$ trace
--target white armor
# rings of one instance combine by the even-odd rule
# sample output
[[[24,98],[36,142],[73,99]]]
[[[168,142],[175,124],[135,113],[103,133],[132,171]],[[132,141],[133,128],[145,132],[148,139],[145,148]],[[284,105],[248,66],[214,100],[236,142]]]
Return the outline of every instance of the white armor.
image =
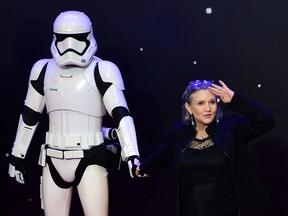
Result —
[[[54,33],[64,35],[64,40],[58,43],[55,35],[51,47],[53,59],[43,59],[35,63],[31,71],[25,105],[36,113],[42,113],[45,107],[49,116],[49,129],[46,134],[46,143],[42,146],[38,164],[43,165],[43,173],[41,182],[43,207],[47,216],[56,214],[60,216],[69,215],[72,187],[63,188],[56,183],[50,169],[55,168],[64,182],[70,183],[75,181],[77,171],[82,159],[86,159],[85,152],[96,146],[100,146],[108,135],[109,128],[102,127],[103,116],[107,113],[112,116],[114,109],[120,107],[129,111],[123,92],[124,86],[120,71],[116,65],[111,62],[102,60],[92,55],[96,52],[96,44],[93,34],[90,20],[83,12],[69,11],[60,14],[54,22]],[[77,187],[85,215],[93,215],[108,216],[108,192],[107,171],[102,165],[94,164],[88,164],[84,170]],[[131,157],[139,157],[136,134],[133,119],[129,114],[120,119],[116,132],[122,148],[121,154],[123,160],[127,160]],[[12,153],[15,157],[24,159],[37,125],[27,125],[23,120],[21,114]],[[103,96],[95,81],[95,70],[97,66],[103,83],[109,84]],[[24,183],[23,175],[15,166],[9,164],[9,173],[11,177],[16,177],[17,181]],[[43,82],[43,94],[32,84],[39,81],[45,67]],[[87,39],[85,43],[77,40],[74,35],[86,33]],[[129,160],[129,170],[132,177],[132,164]],[[47,163],[47,157],[51,158],[51,163]],[[84,43],[88,44],[88,48],[82,47]],[[85,53],[80,56],[80,52],[86,49]]]
[[[75,11],[66,11],[68,12],[63,12],[58,16],[54,22],[53,28],[54,36],[52,44],[50,49],[54,59],[60,67],[64,67],[68,65],[76,65],[82,67],[87,66],[90,62],[93,56],[97,49],[97,44],[93,34],[92,24],[90,20],[84,13]],[[73,35],[73,37],[67,37],[67,35]]]

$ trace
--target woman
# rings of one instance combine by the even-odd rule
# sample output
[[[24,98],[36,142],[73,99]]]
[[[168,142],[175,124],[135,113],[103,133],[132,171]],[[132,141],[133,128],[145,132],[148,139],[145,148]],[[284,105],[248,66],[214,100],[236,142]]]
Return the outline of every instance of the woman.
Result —
[[[234,216],[244,215],[257,206],[264,203],[268,197],[264,188],[261,184],[249,160],[247,145],[249,141],[263,134],[272,129],[275,124],[274,118],[271,112],[228,88],[225,83],[220,80],[218,85],[208,80],[197,80],[189,83],[183,95],[182,122],[173,125],[162,143],[156,151],[139,165],[136,171],[136,175],[141,176],[146,176],[157,169],[163,167],[172,159],[177,177],[178,199],[178,215],[181,216]],[[218,104],[218,100],[224,103],[229,104],[229,108],[241,114],[224,119],[222,119],[222,112]]]

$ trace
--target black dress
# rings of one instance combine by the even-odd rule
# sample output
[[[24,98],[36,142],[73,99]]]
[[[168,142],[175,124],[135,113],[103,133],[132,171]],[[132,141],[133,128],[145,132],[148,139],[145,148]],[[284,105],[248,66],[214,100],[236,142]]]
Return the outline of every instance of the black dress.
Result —
[[[195,139],[182,153],[179,158],[177,169],[179,184],[182,185],[179,192],[180,203],[184,206],[181,207],[182,211],[181,216],[214,216],[219,215],[236,210],[235,196],[230,166],[229,161],[226,155],[216,147],[210,137],[202,140]]]

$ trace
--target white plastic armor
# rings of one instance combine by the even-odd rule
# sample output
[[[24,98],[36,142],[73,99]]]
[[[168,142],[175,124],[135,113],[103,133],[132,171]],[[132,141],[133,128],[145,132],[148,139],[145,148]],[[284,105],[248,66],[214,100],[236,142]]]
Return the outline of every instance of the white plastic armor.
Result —
[[[40,60],[34,64],[31,72],[25,105],[36,113],[42,113],[45,107],[49,117],[49,129],[46,134],[46,142],[42,146],[38,164],[44,167],[41,182],[41,199],[46,216],[55,215],[60,216],[69,215],[72,191],[72,187],[64,188],[60,187],[53,179],[50,170],[52,165],[65,183],[70,183],[76,180],[75,172],[78,166],[85,157],[85,152],[90,149],[103,143],[105,138],[112,139],[113,135],[109,134],[111,129],[102,126],[103,117],[107,112],[111,116],[114,109],[120,107],[129,110],[123,93],[124,85],[121,74],[117,66],[111,62],[102,60],[97,57],[93,56],[96,50],[96,42],[92,33],[92,28],[90,20],[84,13],[76,11],[69,11],[59,14],[54,23],[54,34],[61,34],[54,37],[51,47],[53,58]],[[91,164],[85,169],[77,188],[85,215],[91,215],[108,216],[108,191],[107,170],[102,166],[95,164]],[[120,119],[119,126],[116,130],[122,149],[122,159],[126,160],[130,157],[136,160],[139,155],[133,118],[129,115]],[[24,158],[28,149],[37,126],[27,126],[20,117],[18,130],[12,153],[16,158]],[[100,78],[110,85],[102,96],[100,90],[95,81],[95,68],[97,64]],[[10,164],[9,173],[11,177],[16,177],[17,181],[24,183],[23,175],[17,168]],[[39,82],[44,65],[46,69],[43,81],[43,96],[31,83],[35,81]],[[131,177],[133,177],[131,170],[134,164],[129,160],[128,165]],[[51,164],[46,161],[51,158]]]
[[[64,67],[68,65],[76,65],[82,67],[86,66],[91,62],[92,58],[97,50],[97,44],[93,34],[92,24],[88,16],[86,16],[83,12],[73,11],[66,11],[68,12],[63,12],[58,16],[54,22],[53,28],[54,36],[53,41],[51,45],[51,52],[55,61],[59,66]]]
[[[38,124],[37,124],[34,126],[29,126],[23,122],[22,115],[20,115],[20,116],[15,142],[14,140],[14,145],[12,150],[12,154],[17,157],[22,158],[24,159],[25,157],[31,141]]]
[[[20,117],[16,135],[16,139],[15,139],[12,151],[12,155],[19,158],[24,159],[25,159],[26,154],[33,136],[38,125],[37,123],[35,126],[30,126],[24,123],[21,114]],[[23,173],[16,169],[14,165],[9,164],[9,166],[8,173],[10,177],[15,177],[16,181],[17,181],[22,184],[24,184],[25,183]]]
[[[35,111],[35,112],[42,113],[45,107],[45,99],[43,95],[42,95],[33,88],[31,82],[29,82],[28,87],[28,89],[25,101],[25,105]],[[29,80],[36,80],[39,76],[41,71],[44,66],[48,61],[48,59],[43,59],[38,61],[34,64],[30,74]]]
[[[103,62],[99,62],[99,70],[101,78],[106,82],[111,82],[116,85],[111,85],[108,89],[103,97],[104,104],[109,114],[112,115],[112,110],[118,106],[122,106],[128,108],[123,92],[118,90],[123,90],[125,89],[121,74],[117,66],[111,62],[105,61],[101,61]],[[125,160],[131,156],[135,155],[139,155],[138,149],[136,145],[137,141],[135,129],[133,120],[131,116],[127,116],[122,118],[119,125],[117,129],[117,135],[120,143],[125,143],[125,145],[122,145],[122,158]]]

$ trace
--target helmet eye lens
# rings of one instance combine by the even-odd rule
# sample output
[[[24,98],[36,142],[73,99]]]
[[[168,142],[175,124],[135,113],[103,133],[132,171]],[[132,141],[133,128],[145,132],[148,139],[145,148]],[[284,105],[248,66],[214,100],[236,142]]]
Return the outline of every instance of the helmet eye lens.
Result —
[[[75,34],[64,34],[54,33],[56,37],[57,42],[59,42],[64,40],[69,37],[73,38],[79,41],[86,41],[88,36],[91,33],[89,32],[85,33]]]

